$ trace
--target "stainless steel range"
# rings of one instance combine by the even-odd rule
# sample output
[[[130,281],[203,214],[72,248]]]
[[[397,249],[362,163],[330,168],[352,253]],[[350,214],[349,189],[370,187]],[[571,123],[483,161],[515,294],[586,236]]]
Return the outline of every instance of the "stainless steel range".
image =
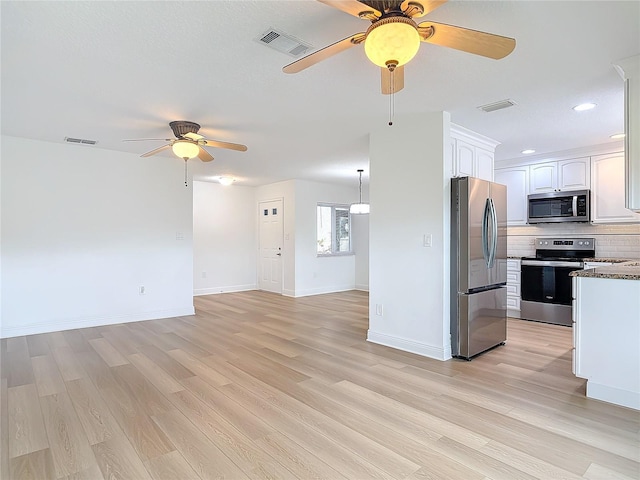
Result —
[[[569,273],[583,268],[585,258],[593,258],[595,254],[595,238],[535,238],[536,252],[535,257],[524,257],[521,261],[521,319],[531,320],[569,326],[572,324],[572,282]]]

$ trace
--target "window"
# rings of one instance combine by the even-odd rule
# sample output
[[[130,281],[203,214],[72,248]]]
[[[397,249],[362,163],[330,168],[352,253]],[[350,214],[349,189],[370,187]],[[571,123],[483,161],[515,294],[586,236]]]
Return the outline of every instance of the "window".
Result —
[[[335,255],[351,253],[350,236],[350,226],[349,205],[342,205],[318,204],[317,209],[317,255]]]

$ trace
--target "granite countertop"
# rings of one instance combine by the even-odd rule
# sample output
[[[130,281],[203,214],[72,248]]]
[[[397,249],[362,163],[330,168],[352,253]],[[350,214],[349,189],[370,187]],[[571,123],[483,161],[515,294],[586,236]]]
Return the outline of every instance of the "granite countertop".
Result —
[[[598,259],[594,259],[594,261],[609,261],[616,262],[614,265],[606,266],[583,270],[577,270],[570,273],[569,275],[573,277],[583,277],[596,278],[615,279],[636,280],[640,280],[640,260],[632,260],[624,262],[620,262],[615,260]]]
[[[639,260],[626,259],[616,258],[585,258],[584,261],[595,262],[604,262],[617,264],[620,263],[624,263],[628,262],[639,261]]]

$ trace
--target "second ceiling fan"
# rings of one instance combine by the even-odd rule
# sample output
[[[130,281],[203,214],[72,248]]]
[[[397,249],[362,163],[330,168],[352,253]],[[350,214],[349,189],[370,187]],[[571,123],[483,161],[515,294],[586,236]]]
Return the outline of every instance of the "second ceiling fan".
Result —
[[[515,39],[488,33],[430,21],[425,21],[417,24],[414,19],[426,15],[448,0],[360,0],[317,0],[359,18],[368,20],[372,23],[365,32],[356,33],[287,65],[282,69],[286,73],[297,73],[317,63],[356,45],[363,43],[367,57],[375,64],[381,67],[382,94],[392,94],[404,88],[404,65],[414,57],[418,50],[421,41],[447,47],[494,59],[501,59],[511,53],[515,47]]]

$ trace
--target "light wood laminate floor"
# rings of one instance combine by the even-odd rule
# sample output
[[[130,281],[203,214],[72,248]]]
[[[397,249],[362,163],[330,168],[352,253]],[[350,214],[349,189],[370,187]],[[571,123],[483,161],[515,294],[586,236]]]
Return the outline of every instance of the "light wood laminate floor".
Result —
[[[585,382],[571,375],[571,329],[510,319],[507,344],[469,362],[458,360],[439,362],[366,342],[368,294],[356,291],[294,299],[258,291],[197,297],[195,316],[122,324],[6,339],[1,342],[2,364],[0,399],[1,479],[244,479],[248,478],[353,479],[387,478],[402,479],[639,479],[639,412],[585,398]]]

